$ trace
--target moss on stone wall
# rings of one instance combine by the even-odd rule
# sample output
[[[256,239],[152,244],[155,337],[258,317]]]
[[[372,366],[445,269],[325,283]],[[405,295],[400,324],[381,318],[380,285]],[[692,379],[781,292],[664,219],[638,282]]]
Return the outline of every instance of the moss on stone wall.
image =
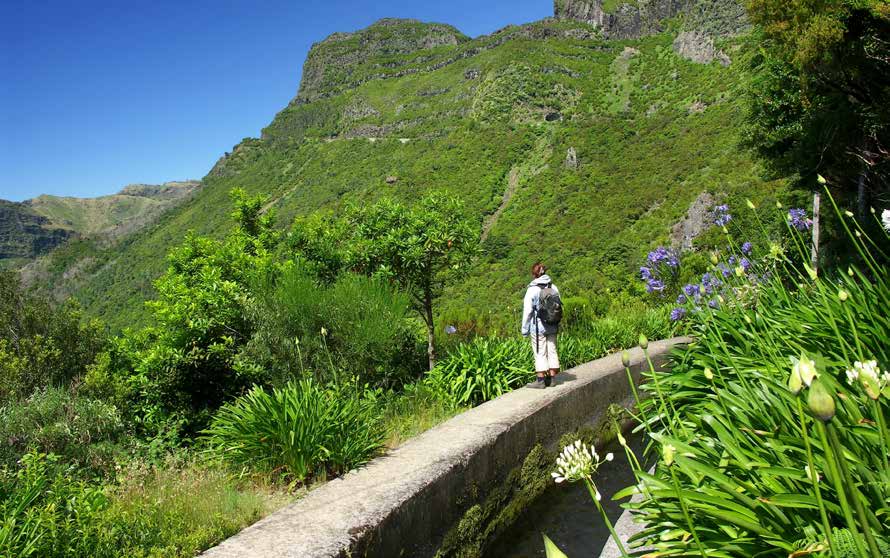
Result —
[[[621,406],[611,405],[599,428],[586,427],[564,434],[553,449],[546,449],[540,443],[532,449],[520,465],[510,471],[503,483],[490,490],[482,502],[472,505],[445,536],[435,558],[482,558],[489,547],[517,521],[531,504],[552,486],[551,474],[558,452],[561,448],[578,439],[590,444],[602,445],[614,439],[617,425],[629,415]]]

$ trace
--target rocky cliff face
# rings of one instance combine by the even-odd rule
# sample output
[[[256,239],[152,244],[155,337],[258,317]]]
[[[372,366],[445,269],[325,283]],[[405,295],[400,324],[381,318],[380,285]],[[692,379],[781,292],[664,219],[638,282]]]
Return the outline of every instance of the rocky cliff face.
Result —
[[[684,16],[684,29],[710,35],[736,33],[747,25],[744,9],[739,0],[639,0],[618,5],[615,9],[607,12],[603,7],[603,0],[554,0],[554,14],[557,19],[581,21],[599,28],[605,38],[616,39],[625,39],[636,38],[660,32],[664,29],[665,20],[682,15]]]
[[[381,68],[387,68],[387,56],[409,54],[446,45],[454,45],[470,39],[453,27],[445,24],[425,23],[411,19],[385,18],[364,29],[349,33],[335,33],[312,46],[304,66],[299,91],[293,103],[303,104],[337,91],[344,85],[353,85],[362,78],[357,70],[370,63]]]

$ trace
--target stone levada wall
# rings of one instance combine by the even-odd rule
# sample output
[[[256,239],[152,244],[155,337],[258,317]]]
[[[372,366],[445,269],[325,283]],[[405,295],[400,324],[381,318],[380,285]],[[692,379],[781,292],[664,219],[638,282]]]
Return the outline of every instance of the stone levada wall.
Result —
[[[433,556],[441,547],[443,555],[464,546],[465,535],[454,535],[456,527],[476,522],[478,529],[472,540],[484,540],[484,532],[493,523],[468,519],[468,512],[478,515],[507,483],[522,482],[545,466],[549,451],[557,446],[562,434],[587,427],[594,437],[616,415],[614,406],[629,407],[633,400],[619,353],[564,371],[561,384],[544,390],[519,389],[470,410],[426,432],[358,470],[323,485],[299,501],[263,519],[201,555],[210,558],[293,558]],[[690,341],[686,337],[649,343],[649,354],[657,366],[663,365],[671,348]],[[529,491],[505,496],[504,505],[515,506],[517,514],[539,488],[531,482]],[[631,351],[631,367],[636,379],[646,365],[641,349]],[[496,505],[488,504],[490,514]]]

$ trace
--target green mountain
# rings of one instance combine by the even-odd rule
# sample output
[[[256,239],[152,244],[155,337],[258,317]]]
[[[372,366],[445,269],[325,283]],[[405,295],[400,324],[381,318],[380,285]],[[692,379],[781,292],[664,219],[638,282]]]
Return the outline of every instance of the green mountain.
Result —
[[[539,259],[549,263],[564,292],[602,298],[627,289],[640,259],[656,243],[686,244],[700,231],[708,203],[722,199],[758,199],[775,193],[782,184],[766,184],[750,155],[739,146],[738,132],[743,114],[742,92],[747,57],[744,13],[736,1],[640,0],[619,5],[613,2],[556,0],[555,17],[470,39],[451,26],[388,18],[355,33],[337,33],[314,45],[305,63],[299,92],[256,138],[246,138],[216,163],[198,191],[154,222],[107,249],[96,243],[67,243],[44,268],[42,276],[52,288],[76,295],[93,312],[117,328],[137,324],[144,316],[141,302],[153,294],[152,282],[166,267],[165,253],[189,231],[220,237],[231,225],[229,191],[237,187],[266,195],[282,229],[290,226],[294,219],[318,210],[335,210],[347,201],[369,201],[385,196],[411,200],[431,189],[448,189],[460,195],[478,216],[485,252],[472,268],[463,272],[441,302],[442,319],[458,319],[472,313],[515,314],[531,263]]]

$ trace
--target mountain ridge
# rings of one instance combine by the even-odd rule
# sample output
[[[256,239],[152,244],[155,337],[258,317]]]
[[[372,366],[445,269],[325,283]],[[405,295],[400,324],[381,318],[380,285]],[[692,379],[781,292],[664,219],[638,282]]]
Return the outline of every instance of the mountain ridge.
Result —
[[[676,41],[688,28],[688,11],[664,21],[662,31],[634,39],[605,39],[600,28],[584,21],[552,18],[507,28],[473,39],[461,39],[445,28],[455,44],[424,44],[424,29],[413,29],[399,53],[378,40],[353,60],[348,72],[311,81],[303,102],[293,101],[276,114],[259,138],[246,138],[216,163],[195,195],[110,250],[77,244],[53,257],[41,276],[51,289],[77,296],[91,312],[118,328],[137,324],[146,318],[140,302],[154,295],[152,283],[167,265],[163,255],[189,232],[220,238],[231,226],[229,192],[233,187],[268,197],[265,208],[275,211],[281,228],[314,211],[336,211],[346,202],[368,203],[385,196],[409,201],[433,189],[446,189],[461,197],[485,229],[484,256],[460,275],[466,278],[444,295],[439,320],[493,319],[517,312],[514,297],[522,289],[529,262],[547,258],[565,290],[601,304],[644,295],[632,279],[638,262],[653,243],[670,241],[670,232],[704,191],[721,200],[749,197],[755,201],[781,191],[784,181],[766,183],[756,162],[739,144],[737,133],[742,112],[741,89],[748,55],[744,34],[701,31],[715,56],[693,60]],[[371,34],[433,24],[392,19]],[[326,43],[362,47],[360,39],[367,28]]]

